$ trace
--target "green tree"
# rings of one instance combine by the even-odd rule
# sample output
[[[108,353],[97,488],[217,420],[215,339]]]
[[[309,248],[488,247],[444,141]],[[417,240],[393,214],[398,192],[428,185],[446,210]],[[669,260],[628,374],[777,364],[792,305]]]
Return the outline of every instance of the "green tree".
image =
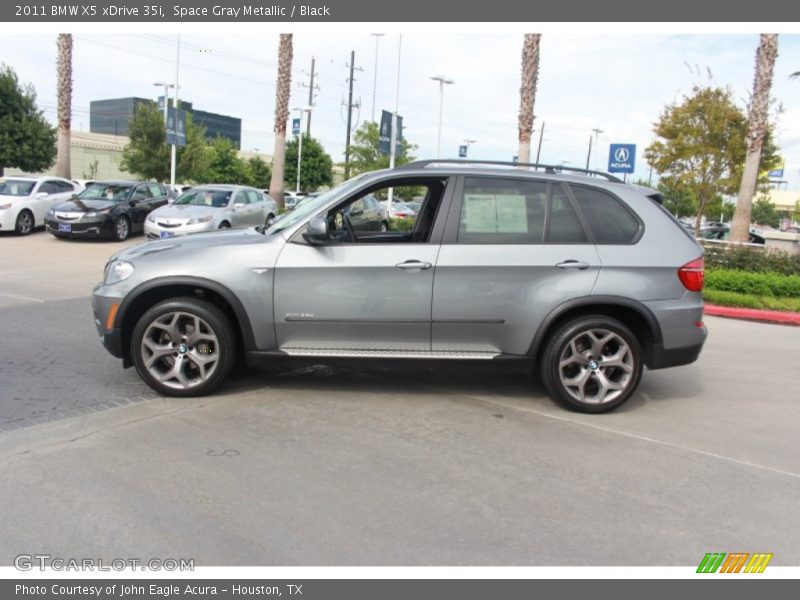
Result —
[[[696,200],[697,208],[695,226],[698,231],[707,204],[720,195],[733,195],[738,191],[745,163],[747,123],[744,113],[734,102],[731,91],[720,88],[695,86],[691,94],[684,97],[680,104],[672,103],[665,108],[653,128],[657,138],[645,151],[646,159],[661,176],[661,180],[672,189],[689,191]],[[768,128],[763,145],[759,172],[765,173],[779,163],[780,159]],[[765,185],[767,181],[764,175],[759,182]]]
[[[690,190],[686,189],[676,189],[669,186],[665,182],[661,181],[658,185],[658,189],[664,197],[663,205],[668,211],[679,218],[682,218],[696,215],[697,211],[697,203]]]
[[[145,180],[166,181],[170,179],[170,147],[166,143],[166,132],[163,114],[154,103],[142,103],[137,106],[136,111],[129,124],[129,142],[123,150],[120,165],[121,169]],[[209,163],[208,152],[203,128],[194,124],[191,115],[187,115],[186,128],[187,146],[178,148],[176,159],[176,177],[179,181],[198,182],[202,180]]]
[[[775,204],[766,197],[760,197],[753,203],[751,215],[751,219],[753,223],[761,225],[766,225],[777,228],[780,224],[780,215],[775,206]]]
[[[303,192],[313,192],[323,186],[330,186],[333,181],[333,162],[331,158],[325,151],[321,143],[313,138],[303,135],[303,140],[300,173],[301,177],[300,186]],[[296,185],[298,149],[298,142],[296,137],[286,144],[285,186],[289,189],[294,189]]]
[[[250,174],[247,163],[238,156],[238,152],[230,139],[219,136],[212,141],[209,148],[210,158],[208,168],[205,173],[205,183],[218,183],[248,185],[251,183]]]
[[[351,148],[351,161],[350,165],[351,175],[355,175],[389,167],[389,156],[379,153],[379,128],[376,122],[366,122],[355,131]],[[400,151],[396,157],[395,164],[399,166],[415,160],[411,153],[417,149],[416,145],[410,144],[404,137],[400,143]]]
[[[725,201],[722,196],[717,196],[706,204],[703,214],[708,220],[716,221],[721,219],[725,222],[730,222],[733,217],[735,209],[735,203],[729,201]]]
[[[247,163],[249,174],[250,185],[259,189],[265,190],[269,188],[271,177],[271,169],[269,165],[258,157],[252,157]]]
[[[4,175],[5,168],[16,168],[33,173],[40,172],[53,165],[56,155],[56,129],[50,125],[36,105],[36,94],[32,86],[20,84],[16,74],[9,66],[2,64],[0,68],[0,176]]]

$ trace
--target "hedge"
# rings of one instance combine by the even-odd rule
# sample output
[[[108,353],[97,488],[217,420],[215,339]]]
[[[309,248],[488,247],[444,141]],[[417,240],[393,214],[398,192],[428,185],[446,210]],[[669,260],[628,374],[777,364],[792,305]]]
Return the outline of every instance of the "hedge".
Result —
[[[703,245],[705,249],[705,264],[707,269],[724,269],[763,273],[770,272],[786,275],[800,275],[800,253],[791,254],[780,250],[742,246],[729,246],[707,243]]]
[[[800,299],[800,275],[782,275],[772,272],[761,273],[720,269],[707,269],[705,273],[705,285],[706,289],[752,295]]]
[[[708,303],[723,306],[796,312],[800,312],[800,298],[788,298],[782,297],[760,296],[710,289],[704,290],[704,300]]]

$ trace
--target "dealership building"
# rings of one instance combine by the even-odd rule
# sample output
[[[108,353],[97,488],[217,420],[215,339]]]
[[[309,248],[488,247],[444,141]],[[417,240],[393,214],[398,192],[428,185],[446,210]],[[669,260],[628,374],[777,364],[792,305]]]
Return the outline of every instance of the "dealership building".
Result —
[[[90,133],[118,136],[127,136],[130,122],[139,105],[146,104],[157,104],[149,99],[134,97],[99,100],[90,102]],[[195,109],[190,102],[179,101],[179,107],[191,114],[194,123],[204,127],[207,139],[213,139],[219,136],[229,139],[237,149],[241,149],[241,119],[230,116]],[[163,110],[163,96],[159,98],[158,106]]]

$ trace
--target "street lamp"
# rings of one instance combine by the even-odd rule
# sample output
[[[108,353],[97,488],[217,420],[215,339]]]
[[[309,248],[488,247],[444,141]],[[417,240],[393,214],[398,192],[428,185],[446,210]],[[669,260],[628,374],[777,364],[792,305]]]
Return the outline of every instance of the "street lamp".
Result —
[[[443,104],[443,93],[444,85],[454,84],[454,80],[441,75],[437,75],[429,79],[439,82],[440,95],[439,112],[438,134],[437,143],[437,158],[441,158],[441,140],[442,126]]]
[[[599,154],[599,134],[603,133],[603,130],[598,128],[593,128],[592,130],[595,135],[595,154],[594,167],[597,171],[597,157]]]
[[[168,94],[168,90],[175,87],[175,84],[170,84],[166,82],[161,81],[153,82],[153,86],[160,87],[164,87],[164,119],[166,124],[167,120],[168,110],[168,101],[169,99]]]
[[[312,106],[307,106],[305,107],[296,107],[291,110],[294,111],[298,111],[300,118],[300,130],[298,136],[298,151],[296,181],[296,193],[299,194],[300,190],[301,159],[302,153],[302,140],[303,118],[303,114],[312,112]]]
[[[466,158],[468,157],[469,149],[470,146],[478,141],[479,140],[473,139],[464,139],[463,142],[466,146],[467,151],[465,157]]]
[[[386,34],[380,33],[372,33],[371,35],[376,38],[375,55],[374,79],[373,82],[372,109],[372,122],[375,122],[375,115],[376,93],[377,82],[378,60],[378,54],[379,44],[380,38]]]

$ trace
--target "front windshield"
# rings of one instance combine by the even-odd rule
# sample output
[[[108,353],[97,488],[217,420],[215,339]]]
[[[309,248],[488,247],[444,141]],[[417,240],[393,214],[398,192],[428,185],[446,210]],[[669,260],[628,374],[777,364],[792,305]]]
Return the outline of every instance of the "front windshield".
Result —
[[[124,184],[108,184],[96,183],[91,185],[78,195],[79,199],[84,200],[99,199],[103,200],[120,201],[126,200],[133,186]]]
[[[35,182],[22,180],[9,179],[7,180],[0,180],[0,195],[13,196],[21,197],[30,195],[35,185]]]
[[[363,174],[352,178],[339,186],[315,197],[311,198],[307,197],[290,213],[285,213],[268,231],[269,234],[275,233],[291,227],[305,219],[316,212],[332,198],[344,194],[354,187],[358,185],[365,175]]]
[[[192,189],[181,196],[173,203],[176,205],[182,205],[203,206],[219,208],[227,207],[232,193],[231,191],[214,190]]]

